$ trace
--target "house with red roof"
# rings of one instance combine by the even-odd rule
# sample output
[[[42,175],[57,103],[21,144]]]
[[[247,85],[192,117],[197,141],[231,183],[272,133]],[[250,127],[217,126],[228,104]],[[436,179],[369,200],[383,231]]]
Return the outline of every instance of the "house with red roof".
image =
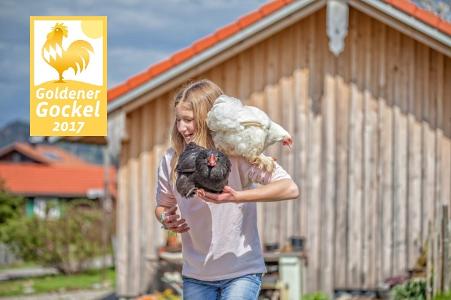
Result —
[[[159,160],[169,145],[168,136],[173,124],[173,100],[176,93],[186,82],[205,78],[216,82],[226,94],[239,98],[247,104],[261,108],[293,135],[294,147],[291,153],[274,145],[268,152],[289,172],[300,188],[300,198],[292,201],[258,204],[258,224],[262,242],[288,249],[290,236],[302,236],[306,240],[302,265],[303,271],[295,287],[303,287],[301,293],[323,290],[331,294],[337,289],[377,289],[386,278],[404,273],[413,268],[428,237],[428,222],[434,220],[445,203],[451,208],[451,23],[408,0],[276,0],[268,3],[144,70],[108,91],[110,119],[124,114],[125,130],[121,137],[121,155],[118,173],[117,234],[117,293],[124,297],[134,297],[156,287],[158,249],[164,239],[164,233],[151,213],[154,207],[156,172]]]
[[[27,213],[43,216],[49,203],[56,204],[60,201],[68,201],[74,199],[90,199],[97,200],[103,197],[105,188],[105,171],[103,167],[85,161],[73,154],[53,145],[41,144],[15,143],[0,149],[0,179],[4,188],[12,194],[25,197]],[[114,200],[116,197],[116,172],[114,168],[110,168],[108,174],[109,188],[108,192]],[[57,205],[49,213],[55,215],[59,215]]]

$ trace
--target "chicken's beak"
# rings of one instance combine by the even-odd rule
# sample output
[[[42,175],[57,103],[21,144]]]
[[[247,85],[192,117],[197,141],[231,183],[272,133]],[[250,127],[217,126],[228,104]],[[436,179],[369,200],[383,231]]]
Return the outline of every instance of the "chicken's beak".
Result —
[[[288,147],[291,152],[291,147],[293,143],[293,142],[292,138],[288,136],[289,137],[285,137],[282,141],[282,143],[283,145]]]
[[[207,164],[212,167],[216,166],[216,157],[212,152],[208,158]]]

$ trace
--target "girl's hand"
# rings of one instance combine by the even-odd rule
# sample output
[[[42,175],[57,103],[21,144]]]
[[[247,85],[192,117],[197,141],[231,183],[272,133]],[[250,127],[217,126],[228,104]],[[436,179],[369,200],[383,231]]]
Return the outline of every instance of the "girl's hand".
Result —
[[[210,193],[203,190],[198,189],[196,192],[197,196],[205,201],[218,204],[223,203],[238,203],[239,201],[239,192],[234,190],[234,189],[229,186],[225,186],[222,193],[220,194]]]
[[[165,216],[163,221],[163,225],[164,225],[166,229],[174,232],[181,233],[187,232],[190,228],[189,229],[188,225],[185,220],[180,218],[180,215],[176,214],[177,208],[176,204],[164,212]]]

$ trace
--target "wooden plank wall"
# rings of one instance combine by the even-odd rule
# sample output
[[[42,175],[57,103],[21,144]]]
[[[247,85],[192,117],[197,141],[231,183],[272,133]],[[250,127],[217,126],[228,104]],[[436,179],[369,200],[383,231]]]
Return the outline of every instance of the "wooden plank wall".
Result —
[[[329,53],[325,28],[326,14],[324,9],[192,79],[208,78],[219,84],[227,94],[241,98],[246,103],[260,107],[292,133],[295,143],[292,153],[276,145],[268,150],[293,177],[300,187],[301,198],[293,201],[258,204],[259,225],[262,242],[278,242],[283,246],[291,235],[306,236],[308,254],[307,291],[325,290],[330,292],[334,287],[376,287],[383,279],[412,267],[427,236],[427,221],[436,216],[437,208],[446,203],[451,207],[451,59],[355,10],[350,8],[349,30],[344,51],[338,58]],[[164,242],[164,234],[153,216],[156,168],[161,156],[168,145],[169,129],[172,123],[172,91],[127,114],[128,141],[124,142],[121,161],[118,209],[118,292],[122,295],[136,295],[150,287],[155,269],[156,248]]]

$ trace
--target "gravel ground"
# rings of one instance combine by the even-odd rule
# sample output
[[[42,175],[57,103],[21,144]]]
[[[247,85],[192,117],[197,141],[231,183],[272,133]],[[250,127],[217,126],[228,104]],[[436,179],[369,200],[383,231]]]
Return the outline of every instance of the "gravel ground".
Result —
[[[54,268],[34,267],[29,267],[31,268],[9,269],[5,269],[0,271],[0,281],[5,281],[15,279],[28,278],[33,277],[37,277],[49,275],[54,275],[59,274],[58,270]]]

